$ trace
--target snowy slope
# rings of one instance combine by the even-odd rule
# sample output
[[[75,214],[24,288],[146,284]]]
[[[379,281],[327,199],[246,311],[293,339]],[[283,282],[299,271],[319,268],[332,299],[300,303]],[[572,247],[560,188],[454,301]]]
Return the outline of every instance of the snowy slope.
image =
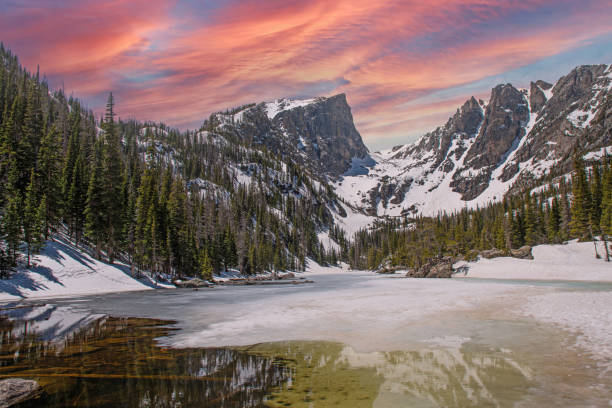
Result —
[[[475,262],[462,262],[454,266],[465,265],[469,267],[467,275],[458,274],[454,277],[463,278],[523,279],[534,280],[558,280],[581,281],[603,281],[612,282],[612,262],[606,262],[595,257],[594,244],[590,242],[581,243],[576,241],[572,241],[565,245],[543,245],[535,246],[532,251],[535,260],[528,260],[504,257],[489,259],[481,259]],[[604,252],[603,244],[599,242],[597,247],[599,255],[602,256]]]
[[[155,282],[147,277],[138,280],[131,277],[129,266],[122,264],[108,264],[94,259],[81,249],[76,247],[61,237],[54,241],[49,241],[41,253],[34,258],[35,266],[17,271],[9,280],[0,280],[0,301],[10,301],[25,298],[33,298],[67,296],[152,289],[156,286]]]

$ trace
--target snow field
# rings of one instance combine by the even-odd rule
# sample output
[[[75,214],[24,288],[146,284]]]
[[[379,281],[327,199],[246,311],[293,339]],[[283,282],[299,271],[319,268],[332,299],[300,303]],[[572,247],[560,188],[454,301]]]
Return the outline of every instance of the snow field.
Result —
[[[129,266],[119,263],[111,265],[95,259],[63,238],[59,238],[54,241],[49,241],[40,254],[34,257],[33,266],[28,269],[19,269],[9,280],[0,280],[0,302],[19,300],[25,298],[35,298],[69,296],[153,289],[156,285],[148,276],[140,280],[133,278],[130,274]],[[159,284],[158,287],[173,287]]]

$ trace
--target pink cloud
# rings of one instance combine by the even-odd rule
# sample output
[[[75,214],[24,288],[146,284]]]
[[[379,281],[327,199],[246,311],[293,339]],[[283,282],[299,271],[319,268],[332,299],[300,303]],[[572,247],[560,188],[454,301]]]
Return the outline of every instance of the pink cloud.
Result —
[[[410,133],[454,110],[456,99],[415,107],[406,103],[433,91],[454,87],[507,71],[575,47],[596,36],[612,32],[609,22],[612,8],[606,1],[588,1],[578,7],[568,1],[536,0],[451,0],[374,2],[370,0],[260,1],[250,0],[231,3],[200,14],[176,13],[176,8],[188,7],[168,0],[91,2],[72,1],[55,14],[47,7],[22,7],[0,17],[0,35],[31,69],[37,64],[54,78],[64,78],[67,87],[86,99],[111,90],[117,94],[119,113],[143,119],[161,119],[175,126],[193,126],[211,112],[244,103],[310,93],[323,88],[323,93],[346,92],[359,128],[367,140]],[[545,19],[557,7],[568,9],[552,22]],[[521,16],[537,15],[541,20],[536,24],[522,23]]]

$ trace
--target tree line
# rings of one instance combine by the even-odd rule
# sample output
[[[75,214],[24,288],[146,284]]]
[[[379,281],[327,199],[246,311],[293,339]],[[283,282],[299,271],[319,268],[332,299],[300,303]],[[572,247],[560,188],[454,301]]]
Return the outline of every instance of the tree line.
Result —
[[[378,223],[371,229],[358,232],[348,254],[349,262],[354,269],[375,269],[388,259],[393,266],[404,266],[418,268],[430,259],[441,256],[462,256],[468,259],[474,259],[480,250],[497,249],[507,252],[525,245],[535,245],[549,243],[559,243],[572,239],[588,241],[598,237],[603,241],[602,254],[597,255],[609,258],[609,248],[607,239],[612,233],[612,161],[609,155],[589,165],[585,164],[580,154],[575,154],[574,170],[569,178],[562,176],[540,189],[528,189],[522,193],[506,196],[501,202],[489,204],[483,208],[467,209],[452,213],[442,213],[435,217],[397,218]]]

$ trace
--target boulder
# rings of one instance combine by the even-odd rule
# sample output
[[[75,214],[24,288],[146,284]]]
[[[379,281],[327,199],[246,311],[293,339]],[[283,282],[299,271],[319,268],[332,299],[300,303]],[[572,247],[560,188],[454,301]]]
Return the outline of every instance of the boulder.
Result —
[[[0,381],[0,408],[7,408],[37,396],[43,391],[36,381],[18,378],[9,378]]]
[[[411,269],[406,273],[406,277],[421,278],[451,278],[454,271],[452,266],[453,264],[453,257],[444,257],[442,258],[436,258],[432,259],[417,269]]]
[[[515,258],[524,259],[529,259],[533,260],[534,258],[532,254],[532,248],[529,246],[523,246],[520,248],[515,250],[511,250],[511,256]]]
[[[488,250],[484,250],[480,252],[480,256],[487,259],[490,259],[494,258],[507,256],[507,254],[503,251],[499,249],[490,249]]]
[[[179,288],[199,288],[210,287],[211,285],[210,283],[204,280],[197,278],[191,278],[193,279],[185,280],[177,280],[173,282],[176,287]]]
[[[287,272],[289,273],[282,274],[278,274],[277,279],[281,280],[294,279],[295,279],[295,274],[291,272]]]
[[[424,277],[429,278],[451,278],[453,273],[452,263],[452,259],[448,258],[448,259],[444,258],[438,263],[431,266]]]

